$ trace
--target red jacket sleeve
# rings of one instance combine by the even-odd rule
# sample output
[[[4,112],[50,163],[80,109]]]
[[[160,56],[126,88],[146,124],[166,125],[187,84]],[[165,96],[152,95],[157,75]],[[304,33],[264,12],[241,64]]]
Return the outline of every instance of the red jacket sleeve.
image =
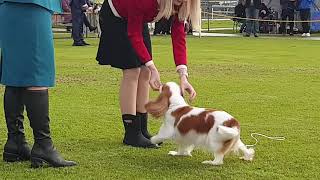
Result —
[[[181,65],[186,65],[187,63],[186,41],[186,34],[184,30],[184,22],[179,21],[178,17],[176,15],[174,18],[173,16],[173,21],[171,31],[171,36],[172,40],[173,50],[174,59],[176,66]]]
[[[136,52],[142,63],[145,63],[151,60],[152,60],[152,58],[147,49],[144,43],[143,38],[143,17],[142,15],[138,15],[133,12],[128,14],[128,26],[127,28],[129,40],[130,40],[131,44]],[[133,10],[136,11],[138,10]]]

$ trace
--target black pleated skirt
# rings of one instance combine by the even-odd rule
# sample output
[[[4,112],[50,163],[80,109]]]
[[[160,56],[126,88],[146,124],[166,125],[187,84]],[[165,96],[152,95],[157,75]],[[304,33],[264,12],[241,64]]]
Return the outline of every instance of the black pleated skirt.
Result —
[[[144,65],[139,58],[128,37],[127,28],[127,20],[114,16],[108,3],[108,1],[104,1],[103,5],[101,9],[99,17],[99,21],[101,29],[101,35],[96,59],[100,65],[110,65],[113,67],[121,69],[126,69],[137,68]],[[142,32],[145,44],[151,56],[152,51],[149,30],[146,22],[143,26],[143,32]]]

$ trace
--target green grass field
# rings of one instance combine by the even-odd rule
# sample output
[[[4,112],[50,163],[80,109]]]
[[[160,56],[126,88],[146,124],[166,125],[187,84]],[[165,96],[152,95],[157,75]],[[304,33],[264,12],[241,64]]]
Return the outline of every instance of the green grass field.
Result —
[[[201,25],[203,29],[207,29],[208,28],[208,24],[209,24],[209,28],[232,28],[233,26],[233,21],[231,20],[226,20],[216,21],[210,20],[208,21],[204,19],[203,18],[202,23]]]
[[[167,142],[159,149],[142,149],[129,147],[122,144],[123,130],[118,102],[118,90],[122,72],[108,67],[98,66],[95,60],[98,39],[91,38],[86,40],[93,45],[86,47],[72,47],[70,39],[55,39],[56,55],[56,87],[50,90],[50,108],[52,135],[56,146],[65,158],[77,161],[79,165],[75,167],[55,169],[51,168],[31,169],[29,162],[11,164],[0,161],[0,179],[273,179],[320,179],[320,168],[319,164],[320,154],[320,110],[320,72],[319,41],[309,41],[300,39],[274,38],[204,38],[188,37],[190,81],[198,93],[197,99],[191,105],[226,110],[238,119],[242,125],[241,137],[246,144],[251,144],[255,142],[249,135],[254,132],[261,133],[271,136],[286,136],[286,141],[274,141],[260,137],[256,150],[256,155],[253,162],[245,162],[232,155],[225,158],[224,165],[217,167],[201,164],[202,161],[212,159],[212,155],[207,151],[195,150],[192,157],[172,157],[166,154],[175,148],[174,142]],[[163,82],[178,80],[173,61],[169,37],[152,37],[153,44],[154,58]],[[0,152],[2,152],[6,137],[6,131],[3,110],[0,110]],[[150,119],[150,129],[153,134],[159,129],[162,120]],[[28,120],[26,120],[26,133],[31,144],[32,136]],[[151,98],[156,97],[157,93],[151,92]],[[0,102],[0,109],[3,109],[2,96]]]

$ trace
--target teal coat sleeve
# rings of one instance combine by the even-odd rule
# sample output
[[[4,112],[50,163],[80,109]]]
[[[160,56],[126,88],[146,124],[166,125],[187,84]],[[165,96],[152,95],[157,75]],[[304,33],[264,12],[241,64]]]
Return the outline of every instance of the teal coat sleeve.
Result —
[[[0,0],[0,3],[7,2],[24,3],[32,3],[43,7],[51,11],[61,13],[62,11],[62,7],[61,7],[62,5],[61,0]]]

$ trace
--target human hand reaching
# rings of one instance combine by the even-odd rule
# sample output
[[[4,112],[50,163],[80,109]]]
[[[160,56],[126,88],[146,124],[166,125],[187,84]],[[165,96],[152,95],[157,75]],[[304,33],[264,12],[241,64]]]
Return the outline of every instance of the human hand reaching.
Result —
[[[189,95],[189,100],[192,102],[195,98],[197,94],[196,93],[196,92],[191,84],[189,83],[186,75],[182,75],[181,77],[180,75],[180,84],[181,92],[184,97],[185,93],[185,90]]]
[[[157,90],[157,91],[159,90],[161,85],[160,76],[158,71],[155,65],[154,64],[150,64],[152,65],[147,66],[151,72],[151,75],[149,83],[151,87],[153,90]]]

